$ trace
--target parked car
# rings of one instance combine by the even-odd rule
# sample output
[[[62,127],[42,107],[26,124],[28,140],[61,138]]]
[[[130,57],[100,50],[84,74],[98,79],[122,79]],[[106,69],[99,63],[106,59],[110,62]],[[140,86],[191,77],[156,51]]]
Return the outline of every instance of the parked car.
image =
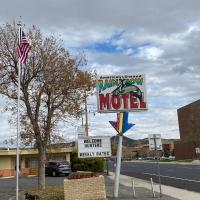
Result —
[[[51,161],[47,162],[45,169],[45,174],[50,175],[48,176],[53,176],[53,177],[61,175],[69,175],[71,172],[71,166],[69,162],[67,161]]]
[[[144,157],[139,157],[137,158],[135,159],[137,160],[144,160]]]
[[[170,161],[171,160],[175,160],[175,156],[169,156]]]
[[[175,160],[175,156],[171,156],[167,157],[162,156],[161,159],[162,160]]]
[[[145,157],[145,160],[154,160],[154,157]]]

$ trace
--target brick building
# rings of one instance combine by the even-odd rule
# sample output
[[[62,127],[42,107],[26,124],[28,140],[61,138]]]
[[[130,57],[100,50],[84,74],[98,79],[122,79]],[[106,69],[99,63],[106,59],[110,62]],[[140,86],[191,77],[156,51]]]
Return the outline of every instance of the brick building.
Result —
[[[150,157],[152,158],[156,156],[156,152],[151,150],[149,150],[149,145],[147,144],[143,145],[141,145],[134,147],[123,147],[122,150],[122,154],[123,158],[128,159],[134,159],[138,157]],[[158,152],[159,156],[162,156],[163,155],[163,151],[159,150]],[[169,147],[170,149],[171,147],[171,146]],[[167,147],[169,146],[165,146]]]
[[[176,159],[185,159],[196,158],[200,158],[200,100],[199,100],[180,108],[177,110],[179,126],[180,134],[180,141],[175,143],[175,151]]]
[[[149,156],[150,152],[149,147],[149,145],[139,145],[141,146],[131,147],[123,147],[122,150],[122,156],[126,159],[135,159],[136,157],[140,157]]]

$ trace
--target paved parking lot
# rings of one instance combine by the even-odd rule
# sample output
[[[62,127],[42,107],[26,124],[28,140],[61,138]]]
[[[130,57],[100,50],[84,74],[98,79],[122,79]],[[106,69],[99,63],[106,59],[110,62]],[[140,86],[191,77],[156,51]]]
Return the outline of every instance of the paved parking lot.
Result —
[[[132,181],[132,177],[121,175],[119,190],[119,200],[125,200],[125,199],[129,200],[133,199]],[[148,182],[148,189],[147,187],[147,183],[146,183],[142,180],[136,180],[135,178],[136,193],[137,199],[144,200],[152,200],[159,199],[159,194],[157,190],[156,194],[156,198],[152,198],[152,192],[150,188],[150,184]],[[9,179],[0,179],[0,200],[7,200],[11,197],[15,195],[15,182],[16,184],[15,178],[11,178]],[[19,181],[20,187],[20,191],[22,191],[28,188],[38,187],[37,186],[38,181],[37,177],[21,177]],[[105,180],[107,197],[110,200],[114,200],[113,194],[114,186],[114,173],[110,172],[110,176],[105,176]],[[46,177],[46,185],[49,186],[59,186],[63,185],[63,181],[65,177]],[[171,191],[169,192],[172,192],[167,195],[166,196],[163,192],[162,200],[178,200],[177,198],[171,197],[172,194],[172,197],[174,193],[175,192]],[[190,198],[192,200],[200,199],[193,197],[195,198]],[[181,197],[181,195],[183,191],[181,191],[180,195]],[[184,194],[184,196],[186,196],[187,197],[188,196]],[[189,199],[189,198],[183,198],[185,199]]]
[[[0,179],[0,200],[7,200],[11,197],[15,195],[16,191],[16,179],[14,178],[9,178],[7,179]],[[36,177],[20,177],[19,180],[19,190],[22,191],[28,188],[32,188],[37,187],[38,183],[38,178]],[[63,185],[63,181],[65,177],[46,177],[46,185],[49,186],[56,186]]]

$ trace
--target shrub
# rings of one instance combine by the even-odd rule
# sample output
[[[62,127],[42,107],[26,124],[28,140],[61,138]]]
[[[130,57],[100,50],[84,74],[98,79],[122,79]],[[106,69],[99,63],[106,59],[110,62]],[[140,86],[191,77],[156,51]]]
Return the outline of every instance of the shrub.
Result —
[[[78,158],[78,154],[77,151],[73,151],[71,155],[71,163],[72,171],[84,171],[99,172],[103,172],[104,170],[104,159],[102,158],[88,158],[82,159]]]
[[[68,179],[79,179],[86,178],[97,177],[97,175],[93,172],[75,172],[71,173],[68,177]]]

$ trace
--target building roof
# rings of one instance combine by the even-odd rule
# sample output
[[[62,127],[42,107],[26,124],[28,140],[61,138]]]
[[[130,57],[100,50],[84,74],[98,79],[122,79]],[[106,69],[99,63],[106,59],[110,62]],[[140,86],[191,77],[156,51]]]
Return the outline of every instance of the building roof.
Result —
[[[57,153],[69,153],[73,151],[73,148],[72,147],[68,147],[66,148],[59,148],[47,149],[47,154],[50,153],[54,154]],[[21,149],[20,151],[19,149],[20,155],[36,155],[38,154],[38,150],[36,149]],[[16,149],[11,149],[10,151],[9,147],[7,150],[0,150],[0,156],[16,155]]]
[[[178,110],[181,109],[191,107],[198,105],[200,105],[200,99],[198,100],[184,106],[179,108]]]

